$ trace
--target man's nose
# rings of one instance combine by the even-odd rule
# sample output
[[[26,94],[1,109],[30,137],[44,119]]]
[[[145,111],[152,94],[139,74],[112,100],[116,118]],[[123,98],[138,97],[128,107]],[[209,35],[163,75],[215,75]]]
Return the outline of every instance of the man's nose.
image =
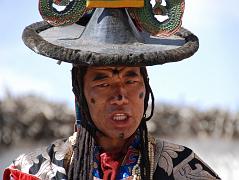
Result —
[[[116,86],[113,92],[111,99],[111,104],[115,104],[120,105],[127,104],[128,102],[127,92],[123,86],[121,85],[117,85],[119,86]]]

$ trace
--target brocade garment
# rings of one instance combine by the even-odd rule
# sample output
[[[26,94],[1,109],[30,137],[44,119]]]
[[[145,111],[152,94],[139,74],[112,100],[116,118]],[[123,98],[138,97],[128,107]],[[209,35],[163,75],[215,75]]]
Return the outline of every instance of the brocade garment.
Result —
[[[76,139],[76,133],[67,139],[62,140],[58,140],[49,145],[48,147],[39,149],[29,153],[21,155],[5,170],[3,180],[35,180],[39,179],[46,180],[67,180],[67,170],[72,157],[73,151],[72,147]],[[150,144],[152,145],[154,152],[153,180],[215,180],[220,179],[214,171],[206,164],[189,148],[171,143],[158,139],[150,138]],[[139,155],[139,151],[138,146],[140,142],[138,136],[135,137],[128,148],[125,156],[116,170],[117,173],[116,180],[124,179],[125,180],[133,179],[132,174],[132,169],[137,162]],[[99,147],[98,149],[96,145],[94,153],[94,169],[93,173],[94,179],[102,179],[104,175],[101,166]]]

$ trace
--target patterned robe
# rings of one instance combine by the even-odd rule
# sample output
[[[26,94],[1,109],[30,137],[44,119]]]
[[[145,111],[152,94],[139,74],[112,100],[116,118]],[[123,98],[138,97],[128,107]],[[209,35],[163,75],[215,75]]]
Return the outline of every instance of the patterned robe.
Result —
[[[76,133],[67,139],[62,140],[58,140],[51,144],[46,148],[42,148],[20,156],[15,160],[13,162],[11,166],[5,170],[3,180],[13,179],[16,180],[34,180],[41,179],[45,180],[52,179],[67,179],[67,168],[70,164],[73,152],[72,147],[76,139]],[[150,142],[153,148],[154,156],[153,179],[156,180],[212,180],[220,179],[216,173],[206,164],[189,148],[164,141],[160,139],[155,139],[151,137]],[[125,175],[116,179],[133,179],[131,172],[132,168],[130,166],[137,162],[137,160],[135,152],[137,152],[136,146],[130,146],[124,162],[131,162],[129,163],[122,163],[120,173]],[[95,179],[101,179],[96,172],[94,175]],[[127,169],[128,172],[123,172]]]

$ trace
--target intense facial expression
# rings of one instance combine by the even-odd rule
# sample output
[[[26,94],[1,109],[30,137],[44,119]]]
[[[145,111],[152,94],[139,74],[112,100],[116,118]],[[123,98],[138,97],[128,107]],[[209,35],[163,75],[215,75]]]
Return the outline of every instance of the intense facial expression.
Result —
[[[145,87],[143,78],[140,72],[140,67],[92,67],[88,69],[84,78],[84,92],[88,105],[92,120],[98,129],[106,136],[112,138],[123,138],[125,139],[129,137],[135,132],[138,127],[143,116],[144,111],[144,107]]]

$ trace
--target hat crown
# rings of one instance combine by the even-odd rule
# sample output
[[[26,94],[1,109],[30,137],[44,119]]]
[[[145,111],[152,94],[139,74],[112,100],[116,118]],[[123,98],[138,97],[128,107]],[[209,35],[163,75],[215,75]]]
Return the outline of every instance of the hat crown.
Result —
[[[127,12],[124,8],[119,9],[111,8],[97,8],[94,13],[86,27],[80,38],[81,41],[93,41],[99,43],[120,44],[129,44],[137,42],[143,42],[143,39],[140,35],[133,23]]]

